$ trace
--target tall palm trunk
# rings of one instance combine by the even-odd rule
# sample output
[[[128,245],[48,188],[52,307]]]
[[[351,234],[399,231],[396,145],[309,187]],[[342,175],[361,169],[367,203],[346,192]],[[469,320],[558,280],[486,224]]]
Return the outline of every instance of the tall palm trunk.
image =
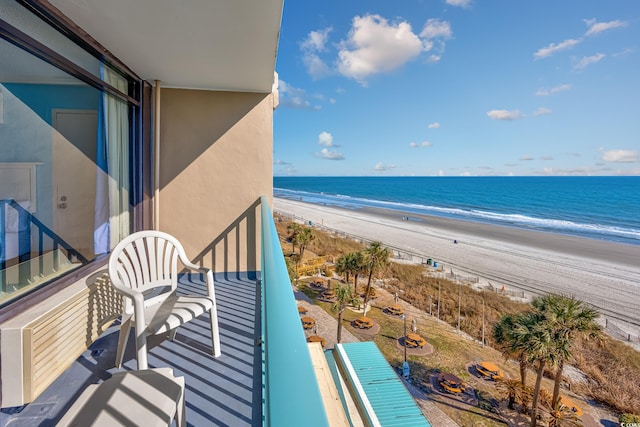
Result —
[[[358,274],[356,273],[354,273],[354,295],[357,295],[357,288]]]
[[[519,356],[519,367],[521,380],[521,384],[525,387],[526,387],[526,380],[528,365],[526,358],[526,354],[522,351]]]
[[[537,427],[537,414],[538,400],[541,387],[541,383],[543,376],[544,372],[545,360],[540,360],[538,365],[537,376],[534,390],[531,414],[531,427]]]
[[[552,402],[552,409],[556,409],[559,402],[560,385],[561,383],[564,361],[562,358],[558,362],[557,370],[556,370],[554,386]]]
[[[366,316],[367,307],[369,299],[369,295],[371,287],[371,283],[373,272],[373,268],[371,268],[369,272],[368,280],[364,299],[364,311],[363,316]]]
[[[338,317],[337,334],[337,343],[341,343],[342,327],[342,319],[344,310],[340,310],[338,313]]]

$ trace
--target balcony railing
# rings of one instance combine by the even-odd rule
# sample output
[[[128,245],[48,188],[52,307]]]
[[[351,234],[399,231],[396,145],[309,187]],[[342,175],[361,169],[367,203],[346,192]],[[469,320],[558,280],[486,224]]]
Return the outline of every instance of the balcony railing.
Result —
[[[263,425],[268,426],[298,425],[313,426],[329,426],[310,355],[301,325],[284,258],[273,219],[273,215],[266,198],[261,197],[261,244],[262,298],[263,398]]]
[[[86,264],[88,260],[26,209],[13,199],[1,199],[0,204],[0,291],[4,293],[4,297],[0,297],[0,304],[7,302],[28,288],[55,276],[69,267],[71,263]],[[18,253],[14,254],[7,252],[8,242],[8,213],[18,221],[11,226],[17,231],[13,234],[17,235],[17,246],[13,249]],[[11,269],[8,265],[8,260],[14,257],[15,268],[18,274],[11,275]],[[34,240],[36,248],[31,247]]]

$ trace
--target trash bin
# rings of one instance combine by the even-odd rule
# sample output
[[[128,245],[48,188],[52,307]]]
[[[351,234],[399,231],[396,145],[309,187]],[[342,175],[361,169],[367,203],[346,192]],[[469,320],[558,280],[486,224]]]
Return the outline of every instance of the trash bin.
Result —
[[[436,268],[438,267],[438,262],[436,261],[433,262],[433,267]]]
[[[433,260],[431,258],[428,258],[427,261],[427,265],[430,265],[431,267]]]

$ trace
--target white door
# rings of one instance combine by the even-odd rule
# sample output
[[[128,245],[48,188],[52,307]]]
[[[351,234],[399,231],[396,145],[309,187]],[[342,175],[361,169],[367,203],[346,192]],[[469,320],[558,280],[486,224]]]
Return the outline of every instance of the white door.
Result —
[[[97,111],[85,110],[71,110],[53,109],[52,114],[53,135],[52,142],[52,162],[54,197],[53,205],[54,213],[54,231],[64,240],[88,259],[94,258],[93,245],[94,215],[96,184],[96,167]]]

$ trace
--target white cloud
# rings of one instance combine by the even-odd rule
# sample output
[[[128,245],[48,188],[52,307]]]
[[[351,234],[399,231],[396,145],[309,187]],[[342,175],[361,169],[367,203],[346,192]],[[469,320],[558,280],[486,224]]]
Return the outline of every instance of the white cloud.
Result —
[[[440,38],[449,39],[452,35],[452,31],[449,22],[436,19],[428,19],[423,28],[419,36],[428,39]]]
[[[340,43],[340,49],[338,53],[337,66],[339,73],[346,77],[354,79],[366,87],[368,77],[378,74],[391,72],[418,58],[421,54],[433,50],[437,43],[437,51],[426,58],[426,62],[435,62],[439,61],[444,50],[444,40],[452,37],[452,31],[449,22],[436,19],[427,20],[420,34],[414,33],[410,24],[403,20],[391,22],[379,15],[354,16],[348,38]]]
[[[624,56],[632,53],[636,50],[632,48],[626,48],[622,50],[622,51],[611,54],[611,56],[616,57]]]
[[[554,160],[555,159],[551,156],[541,156],[541,160],[548,161]]]
[[[625,27],[627,24],[627,22],[617,20],[606,22],[597,22],[596,19],[583,20],[587,24],[588,28],[585,34],[587,36],[591,36],[614,28]]]
[[[568,39],[558,43],[552,43],[545,47],[540,49],[534,53],[534,58],[538,59],[547,57],[559,51],[563,50],[568,49],[580,43],[582,41],[579,39]]]
[[[424,147],[428,147],[432,146],[432,143],[428,141],[424,141],[420,143],[415,142],[411,142],[409,145],[413,148]]]
[[[321,106],[312,104],[306,91],[302,89],[294,87],[282,80],[279,80],[279,84],[278,89],[280,97],[280,106],[287,108],[310,110],[320,110]]]
[[[317,54],[313,53],[305,53],[302,60],[309,74],[312,78],[317,80],[332,74],[330,67]]]
[[[325,147],[336,147],[338,146],[333,144],[333,136],[329,133],[324,131],[319,134],[318,141],[319,144]]]
[[[321,78],[331,74],[332,72],[330,68],[322,58],[317,53],[326,51],[326,45],[329,34],[332,30],[331,26],[322,30],[312,31],[308,34],[307,38],[300,43],[300,48],[303,53],[303,62],[309,74],[315,79]]]
[[[428,124],[428,128],[431,129],[436,129],[440,128],[440,123],[438,122],[435,122]]]
[[[532,156],[528,155],[524,155],[518,160],[523,161],[530,161],[535,159]]]
[[[602,156],[602,160],[607,162],[630,163],[639,162],[639,152],[635,150],[626,150],[619,149],[613,150],[603,151]]]
[[[511,110],[513,111],[505,110],[491,110],[486,113],[491,119],[496,120],[516,120],[524,116],[522,114],[519,110]]]
[[[533,116],[537,117],[538,116],[544,115],[548,115],[552,113],[552,110],[548,109],[549,108],[540,107],[533,112]]]
[[[574,68],[579,69],[583,69],[590,65],[598,62],[602,60],[605,56],[605,55],[601,53],[597,53],[597,54],[590,56],[583,57],[574,64]]]
[[[323,51],[327,48],[325,46],[328,39],[328,35],[332,30],[331,26],[322,30],[316,31],[311,31],[308,35],[306,39],[300,45],[302,50],[307,51],[316,52]]]
[[[453,6],[462,7],[466,7],[470,6],[471,2],[471,0],[446,0],[446,4]]]
[[[551,89],[540,88],[535,94],[537,96],[548,96],[559,92],[571,90],[571,85],[569,84],[563,84],[551,88]]]
[[[273,164],[276,165],[291,165],[291,163],[281,160],[277,159],[279,160],[274,160]]]
[[[385,165],[381,162],[379,162],[375,165],[374,170],[377,171],[385,171],[396,168],[396,166],[394,165]]]
[[[329,148],[324,148],[318,153],[316,153],[316,156],[323,159],[332,160],[344,160],[345,158],[342,154],[337,151],[333,150],[334,151],[327,149]]]
[[[438,172],[438,176],[446,176],[446,172],[445,174],[444,170],[440,169]]]
[[[375,74],[393,71],[419,56],[424,50],[423,44],[417,35],[412,32],[411,25],[405,21],[394,23],[390,23],[384,18],[379,15],[354,16],[348,40],[344,41],[338,55],[338,70],[344,76],[355,79],[362,84],[366,84],[366,79]]]

